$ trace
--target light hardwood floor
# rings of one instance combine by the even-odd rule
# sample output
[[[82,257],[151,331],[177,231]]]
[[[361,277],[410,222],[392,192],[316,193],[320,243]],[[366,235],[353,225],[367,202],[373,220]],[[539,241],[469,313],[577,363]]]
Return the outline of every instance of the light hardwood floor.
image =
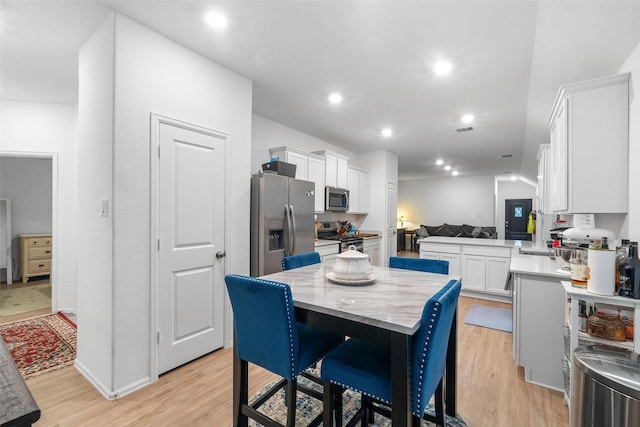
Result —
[[[41,427],[58,426],[231,426],[232,364],[231,350],[220,350],[161,376],[158,381],[138,391],[113,401],[107,401],[71,366],[26,381],[42,411],[42,418],[36,425]],[[464,324],[464,320],[471,305],[475,303],[501,307],[510,307],[504,304],[462,297],[459,304],[458,411],[471,427],[529,427],[568,426],[568,413],[561,393],[524,382],[523,369],[517,367],[511,357],[511,333]],[[250,395],[276,377],[259,368],[252,366],[250,372]]]

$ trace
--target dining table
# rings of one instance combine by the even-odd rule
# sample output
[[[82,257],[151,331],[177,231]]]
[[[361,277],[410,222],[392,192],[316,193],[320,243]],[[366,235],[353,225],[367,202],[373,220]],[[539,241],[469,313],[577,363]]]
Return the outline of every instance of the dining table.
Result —
[[[333,264],[335,260],[266,275],[260,278],[288,284],[292,292],[297,321],[349,337],[356,338],[389,347],[392,390],[392,426],[408,426],[412,418],[411,380],[412,376],[412,338],[420,327],[422,311],[427,300],[451,280],[460,280],[460,276],[437,274],[411,270],[374,266],[366,280],[356,281],[337,281],[333,276]],[[449,336],[446,362],[445,385],[445,414],[456,417],[457,308]]]

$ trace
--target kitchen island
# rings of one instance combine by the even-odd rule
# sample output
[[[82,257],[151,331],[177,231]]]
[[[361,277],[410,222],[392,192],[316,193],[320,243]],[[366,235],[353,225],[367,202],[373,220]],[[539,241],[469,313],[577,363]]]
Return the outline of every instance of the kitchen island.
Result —
[[[531,242],[512,240],[473,238],[431,236],[419,240],[420,250],[420,258],[445,260],[449,262],[449,273],[462,275],[462,295],[511,303],[511,285],[509,281],[512,255],[519,252],[520,248],[530,249],[536,246]]]
[[[518,365],[523,367],[526,381],[559,391],[563,390],[563,375],[564,337],[563,332],[565,301],[565,293],[560,281],[570,279],[570,271],[562,269],[560,264],[548,256],[548,249],[531,242],[494,239],[482,239],[432,236],[420,240],[420,258],[449,260],[450,274],[460,274],[462,278],[463,295],[511,303],[513,316],[513,357]]]

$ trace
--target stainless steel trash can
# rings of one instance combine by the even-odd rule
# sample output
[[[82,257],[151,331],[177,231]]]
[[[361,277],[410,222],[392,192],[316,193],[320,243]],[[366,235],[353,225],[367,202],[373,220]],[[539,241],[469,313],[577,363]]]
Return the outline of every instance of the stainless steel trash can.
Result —
[[[621,427],[625,426],[636,427],[640,425],[640,355],[626,351],[600,346],[580,346],[574,353],[574,367],[572,375],[572,389],[570,423],[570,427]]]

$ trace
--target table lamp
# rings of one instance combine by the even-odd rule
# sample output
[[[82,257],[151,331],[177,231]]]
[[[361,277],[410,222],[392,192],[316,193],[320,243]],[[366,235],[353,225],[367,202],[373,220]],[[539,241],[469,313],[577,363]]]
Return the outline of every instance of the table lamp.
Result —
[[[398,219],[398,220],[400,223],[400,228],[404,228],[404,223],[406,220],[406,219],[402,214]]]

